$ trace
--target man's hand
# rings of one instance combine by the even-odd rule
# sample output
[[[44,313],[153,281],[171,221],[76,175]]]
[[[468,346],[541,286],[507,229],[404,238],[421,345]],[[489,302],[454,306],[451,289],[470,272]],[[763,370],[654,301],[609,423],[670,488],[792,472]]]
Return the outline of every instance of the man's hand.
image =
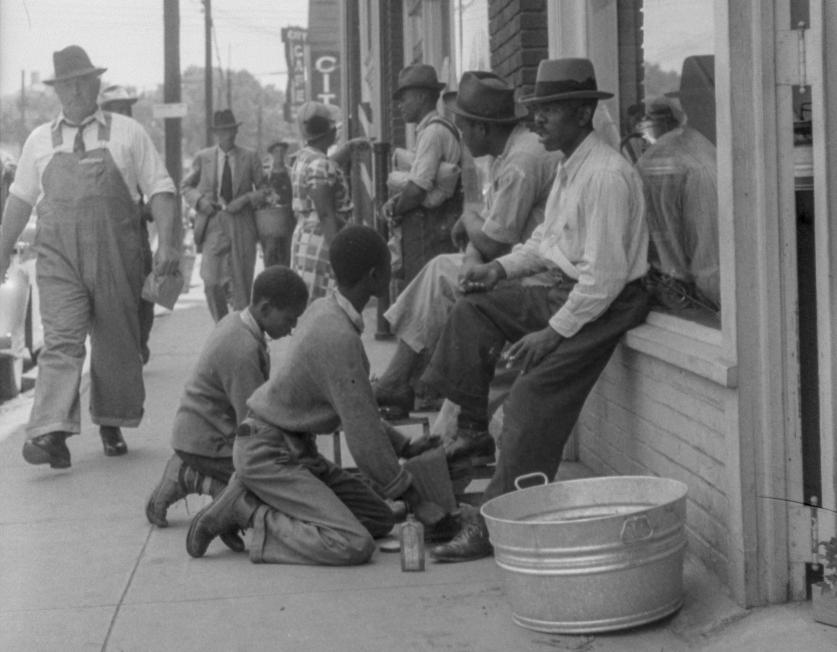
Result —
[[[460,216],[451,229],[451,238],[454,245],[459,251],[464,251],[468,244],[469,239],[465,223],[462,216]]]
[[[522,362],[521,373],[522,375],[542,361],[544,357],[556,349],[565,338],[548,325],[543,329],[526,335],[513,344],[503,357],[509,367],[517,361]]]
[[[208,216],[213,214],[217,210],[217,206],[211,201],[205,197],[201,197],[197,202],[195,207],[197,211],[204,215]]]
[[[164,246],[160,246],[155,253],[155,273],[159,276],[173,275],[179,270],[180,254],[179,250],[171,247]]]
[[[506,277],[504,268],[495,261],[484,264],[480,264],[465,268],[460,272],[459,281],[460,286],[463,292],[467,293],[474,292],[487,291],[493,289],[499,281]]]
[[[396,204],[398,200],[399,195],[395,195],[385,202],[381,209],[384,217],[392,223],[392,225],[397,226],[401,220],[401,216],[393,213]]]

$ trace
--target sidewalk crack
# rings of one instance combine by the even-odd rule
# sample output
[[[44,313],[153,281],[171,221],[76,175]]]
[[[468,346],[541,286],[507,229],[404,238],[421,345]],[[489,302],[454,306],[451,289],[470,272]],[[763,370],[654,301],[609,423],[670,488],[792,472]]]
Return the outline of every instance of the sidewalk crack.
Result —
[[[112,632],[127,593],[131,586],[141,560],[144,556],[145,551],[150,540],[151,535],[154,528],[149,526],[147,535],[140,550],[125,586],[121,594],[109,624],[107,632],[101,648],[101,652],[106,652]]]

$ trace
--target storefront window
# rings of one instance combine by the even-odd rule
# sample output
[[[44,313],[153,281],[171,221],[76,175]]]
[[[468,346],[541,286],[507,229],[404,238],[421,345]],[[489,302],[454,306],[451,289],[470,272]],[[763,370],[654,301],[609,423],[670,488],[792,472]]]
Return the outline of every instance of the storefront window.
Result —
[[[491,70],[488,7],[488,0],[454,0],[453,7],[456,50],[456,79],[460,77],[465,70]]]
[[[649,256],[652,269],[649,275],[657,308],[708,325],[719,327],[721,310],[716,157],[716,123],[713,0],[643,0],[641,7],[641,30],[632,35],[643,60],[642,83],[637,86],[638,100],[627,112],[623,148],[634,162],[644,180],[651,242]]]

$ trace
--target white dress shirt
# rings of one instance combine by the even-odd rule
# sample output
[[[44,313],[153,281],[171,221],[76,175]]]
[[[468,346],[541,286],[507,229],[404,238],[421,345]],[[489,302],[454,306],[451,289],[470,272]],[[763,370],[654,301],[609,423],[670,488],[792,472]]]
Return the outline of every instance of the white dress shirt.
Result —
[[[84,121],[83,137],[86,151],[98,148],[107,148],[126,182],[128,190],[135,201],[139,200],[138,186],[146,198],[162,192],[175,193],[174,184],[166,169],[165,164],[145,129],[132,118],[118,114],[112,113],[110,141],[100,142],[98,124],[105,124],[104,112],[99,109]],[[24,145],[19,161],[14,181],[9,192],[34,207],[43,195],[42,176],[55,151],[72,152],[78,127],[69,122],[62,112],[55,120],[38,126],[31,132]],[[52,129],[58,124],[62,132],[62,142],[54,151],[52,143]]]
[[[510,279],[531,276],[556,267],[576,282],[565,303],[550,319],[549,325],[563,337],[571,337],[585,325],[603,314],[627,283],[645,275],[647,271],[648,233],[642,184],[639,175],[625,159],[594,132],[588,135],[568,159],[559,163],[545,210],[545,220],[525,243],[517,246],[508,254],[497,259]]]

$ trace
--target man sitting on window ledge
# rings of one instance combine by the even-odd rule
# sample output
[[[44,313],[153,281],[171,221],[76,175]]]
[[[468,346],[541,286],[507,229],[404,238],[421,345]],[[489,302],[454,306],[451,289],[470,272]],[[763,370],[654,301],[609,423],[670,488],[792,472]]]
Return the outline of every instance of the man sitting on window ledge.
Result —
[[[693,314],[698,321],[705,321],[707,317],[716,318],[720,310],[717,181],[715,139],[714,55],[689,56],[684,60],[679,92],[667,93],[667,97],[678,97],[686,117],[686,124],[665,133],[643,155],[636,164],[644,182],[647,213],[651,241],[649,252],[649,286],[656,300],[667,308],[685,316]]]

